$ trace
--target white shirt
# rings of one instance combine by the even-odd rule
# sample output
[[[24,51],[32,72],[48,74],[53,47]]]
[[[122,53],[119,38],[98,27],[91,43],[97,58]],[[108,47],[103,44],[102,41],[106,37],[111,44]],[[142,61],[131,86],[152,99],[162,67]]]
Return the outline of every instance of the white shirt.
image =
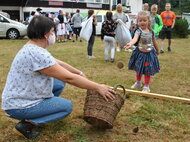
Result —
[[[11,66],[10,70],[8,74],[7,80],[2,96],[2,109],[6,110],[13,109],[17,109],[28,108],[36,105],[42,101],[46,98],[49,98],[53,96],[52,90],[53,88],[53,78],[40,73],[40,72],[37,71],[56,64],[56,62],[52,55],[45,49],[41,47],[31,44],[27,44],[23,46],[23,47],[17,54],[14,59]]]
[[[28,22],[30,23],[32,20],[34,16],[30,16]]]
[[[35,14],[35,16],[39,16],[40,14],[40,12],[36,11]]]

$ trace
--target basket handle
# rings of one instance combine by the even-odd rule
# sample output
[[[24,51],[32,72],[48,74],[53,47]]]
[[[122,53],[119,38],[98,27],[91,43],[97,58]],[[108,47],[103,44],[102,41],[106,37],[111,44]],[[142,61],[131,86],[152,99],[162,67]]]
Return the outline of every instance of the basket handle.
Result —
[[[126,91],[124,86],[120,84],[116,84],[113,89],[115,92],[119,86],[120,87],[123,89],[123,97],[125,101],[126,95]]]

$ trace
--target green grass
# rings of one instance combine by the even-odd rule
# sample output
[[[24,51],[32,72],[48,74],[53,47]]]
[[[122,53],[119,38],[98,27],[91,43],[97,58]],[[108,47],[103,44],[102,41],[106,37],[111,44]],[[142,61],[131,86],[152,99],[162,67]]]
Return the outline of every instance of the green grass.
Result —
[[[19,121],[6,117],[4,112],[0,109],[0,141],[5,142],[22,142],[26,141],[37,142],[54,142],[124,142],[128,141],[131,142],[135,141],[142,142],[186,142],[190,141],[190,105],[188,104],[177,102],[167,101],[132,95],[126,101],[115,121],[113,129],[104,131],[95,129],[83,121],[83,109],[86,91],[67,84],[67,86],[61,96],[72,101],[73,103],[73,111],[70,116],[57,122],[47,124],[39,127],[41,133],[40,137],[35,140],[27,140],[14,134],[12,130],[15,124]],[[82,43],[78,42],[56,43],[55,46],[48,49],[55,57],[64,61],[83,71],[89,79],[99,83],[103,83],[112,86],[116,84],[121,84],[128,88],[134,83],[135,77],[135,72],[127,70],[127,64],[130,57],[131,53],[125,52],[116,53],[116,63],[106,63],[104,59],[104,44],[97,36],[93,52],[97,58],[89,61],[86,57],[87,51],[86,47],[87,43],[83,41]],[[181,97],[190,98],[190,50],[190,39],[173,39],[173,49],[171,53],[166,52],[159,56],[161,71],[151,78],[151,92],[161,94]],[[1,40],[0,49],[0,94],[2,94],[8,72],[14,57],[19,50],[28,40]],[[116,66],[117,61],[122,61],[125,63],[125,67],[119,70]],[[140,131],[135,135],[132,130],[138,126]]]

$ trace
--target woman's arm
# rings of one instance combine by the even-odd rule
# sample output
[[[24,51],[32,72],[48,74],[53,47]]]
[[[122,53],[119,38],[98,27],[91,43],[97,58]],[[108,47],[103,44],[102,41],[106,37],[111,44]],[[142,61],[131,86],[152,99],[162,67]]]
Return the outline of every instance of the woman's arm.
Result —
[[[73,73],[78,75],[85,76],[83,72],[66,63],[62,61],[55,58],[56,62],[61,66],[67,70]]]
[[[94,22],[93,20],[93,23],[96,27],[97,23],[97,20],[95,14],[93,17]]]
[[[114,99],[114,95],[113,95],[115,92],[111,87],[104,85],[96,83],[78,75],[71,72],[66,69],[67,68],[71,66],[65,63],[62,65],[67,67],[65,68],[58,64],[56,64],[47,68],[40,70],[39,71],[39,72],[48,76],[50,76],[58,79],[64,82],[66,82],[80,88],[94,90],[99,92],[106,100],[110,99]]]

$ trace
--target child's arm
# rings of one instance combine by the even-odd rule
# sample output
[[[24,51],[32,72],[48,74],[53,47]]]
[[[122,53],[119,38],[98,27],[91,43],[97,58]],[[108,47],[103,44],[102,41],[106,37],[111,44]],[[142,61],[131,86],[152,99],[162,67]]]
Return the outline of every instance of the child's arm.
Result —
[[[155,36],[153,36],[153,43],[154,47],[156,50],[157,56],[159,53],[159,51],[157,42]]]
[[[124,46],[125,49],[129,49],[130,47],[136,43],[139,37],[139,35],[137,34],[135,34],[132,40]]]

